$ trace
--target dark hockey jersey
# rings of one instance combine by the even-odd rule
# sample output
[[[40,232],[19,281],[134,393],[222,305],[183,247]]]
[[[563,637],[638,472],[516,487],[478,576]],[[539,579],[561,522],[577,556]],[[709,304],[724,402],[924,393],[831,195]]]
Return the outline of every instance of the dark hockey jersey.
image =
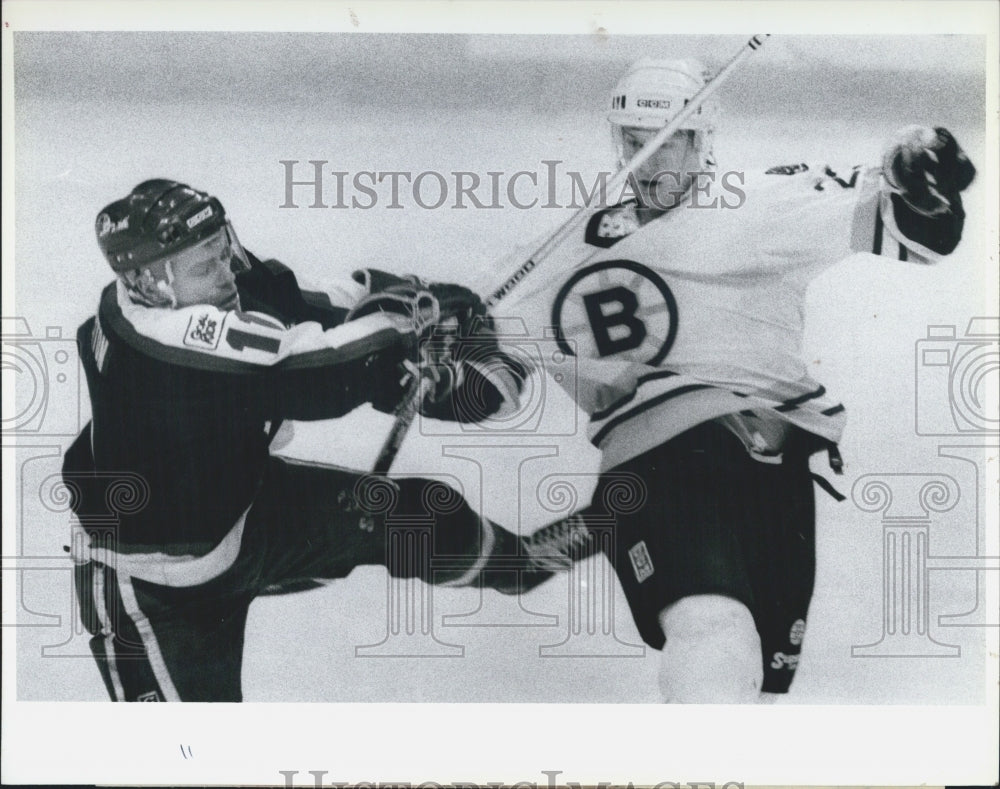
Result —
[[[251,270],[237,277],[242,309],[226,311],[205,304],[173,310],[146,307],[132,303],[119,282],[112,283],[103,290],[97,315],[81,326],[77,336],[92,402],[93,422],[67,454],[66,472],[86,470],[92,453],[92,467],[104,478],[103,495],[107,496],[117,472],[133,487],[125,505],[117,508],[113,549],[122,553],[199,557],[218,545],[248,509],[267,471],[269,428],[284,419],[311,420],[342,416],[366,401],[416,342],[404,318],[381,313],[343,324],[348,309],[363,292],[360,284],[350,281],[328,294],[302,291],[291,271],[277,262],[253,259]],[[91,500],[81,506],[97,511],[106,504]]]

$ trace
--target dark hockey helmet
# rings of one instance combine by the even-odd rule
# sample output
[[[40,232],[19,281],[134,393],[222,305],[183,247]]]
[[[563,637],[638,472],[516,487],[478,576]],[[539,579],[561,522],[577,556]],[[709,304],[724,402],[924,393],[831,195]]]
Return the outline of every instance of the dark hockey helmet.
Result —
[[[233,251],[233,270],[250,266],[222,206],[217,198],[178,182],[166,179],[151,179],[137,185],[127,197],[109,204],[97,216],[95,228],[99,245],[114,272],[120,273],[143,267],[190,247],[223,229],[227,232]]]

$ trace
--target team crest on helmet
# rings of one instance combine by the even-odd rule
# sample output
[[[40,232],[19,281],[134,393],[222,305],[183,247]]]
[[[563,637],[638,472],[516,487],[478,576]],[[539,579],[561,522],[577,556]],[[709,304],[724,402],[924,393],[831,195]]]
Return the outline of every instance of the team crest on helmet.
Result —
[[[126,216],[117,222],[113,222],[109,214],[103,212],[97,217],[96,226],[98,237],[102,238],[112,233],[127,229],[129,225],[129,217]]]

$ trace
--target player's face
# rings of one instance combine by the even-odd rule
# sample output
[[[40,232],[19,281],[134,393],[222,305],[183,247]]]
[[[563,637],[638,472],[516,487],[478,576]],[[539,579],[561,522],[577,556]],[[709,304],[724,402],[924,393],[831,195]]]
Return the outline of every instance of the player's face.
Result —
[[[169,258],[173,276],[172,287],[178,308],[200,304],[210,304],[223,309],[239,309],[239,299],[232,267],[233,250],[227,230],[223,228],[202,242]]]
[[[676,133],[663,143],[643,165],[636,169],[634,176],[640,192],[639,197],[644,206],[664,209],[674,207],[688,190],[696,172],[700,168],[694,137],[695,131],[683,130]],[[623,127],[622,132],[623,156],[627,160],[635,156],[645,143],[656,134],[658,130]]]

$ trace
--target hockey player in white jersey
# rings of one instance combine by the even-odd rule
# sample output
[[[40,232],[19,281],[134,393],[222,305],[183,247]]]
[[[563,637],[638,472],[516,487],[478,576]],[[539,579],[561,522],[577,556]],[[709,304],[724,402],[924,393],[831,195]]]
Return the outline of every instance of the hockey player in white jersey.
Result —
[[[576,400],[590,416],[589,437],[602,451],[602,475],[590,507],[569,522],[577,559],[586,553],[577,528],[590,515],[605,516],[611,473],[632,473],[644,482],[644,506],[617,518],[613,550],[608,551],[644,641],[662,652],[661,689],[665,701],[723,703],[757,701],[762,693],[787,693],[798,662],[814,580],[814,495],[809,456],[825,450],[835,471],[841,467],[837,446],[845,420],[845,406],[809,375],[802,357],[805,292],[810,281],[829,266],[856,252],[927,264],[955,250],[965,219],[959,194],[973,180],[975,169],[947,129],[911,126],[900,131],[877,166],[840,171],[804,164],[775,167],[760,175],[715,172],[712,144],[716,111],[706,103],[633,175],[633,198],[596,213],[578,239],[579,263],[570,270],[539,267],[494,308],[498,316],[518,316],[536,332],[553,326],[564,351],[577,356]],[[611,97],[609,118],[620,167],[704,85],[705,74],[698,62],[642,59],[620,80]]]

